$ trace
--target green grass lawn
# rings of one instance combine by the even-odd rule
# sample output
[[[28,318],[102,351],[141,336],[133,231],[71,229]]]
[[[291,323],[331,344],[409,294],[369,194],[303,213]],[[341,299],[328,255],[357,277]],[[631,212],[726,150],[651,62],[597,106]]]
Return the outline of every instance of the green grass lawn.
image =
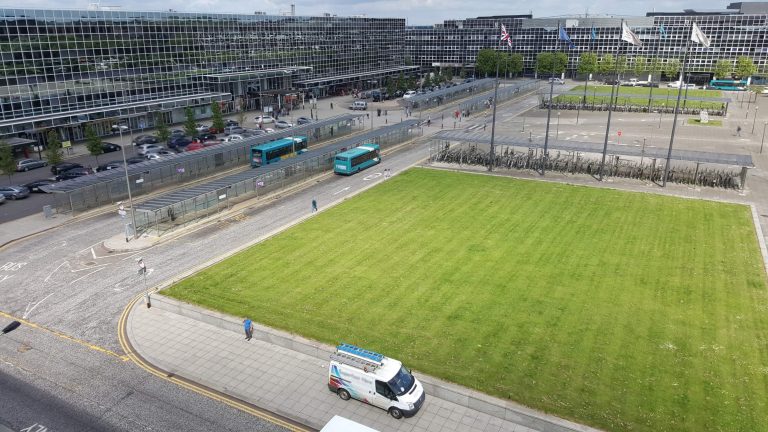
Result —
[[[768,431],[768,296],[766,282],[749,209],[745,206],[497,177],[413,169],[176,285],[164,292],[171,296],[328,343],[349,342],[398,358],[420,371],[580,422],[614,431]]]
[[[691,125],[708,126],[722,126],[722,121],[718,120],[711,120],[711,119],[706,123],[702,123],[700,119],[696,118],[690,118],[686,121]]]
[[[650,88],[642,87],[638,87],[618,86],[617,106],[633,105],[647,106],[650,92]],[[677,89],[659,88],[654,88],[653,93],[654,97],[668,97],[668,99],[653,99],[653,106],[658,107],[665,106],[672,109],[675,105],[677,96]],[[592,96],[593,94],[600,93],[610,94],[611,90],[611,86],[587,86],[587,104],[606,104],[611,96]],[[719,102],[687,101],[684,105],[689,108],[697,108],[717,110],[721,109],[723,104]],[[722,92],[718,90],[710,90],[688,89],[688,97],[722,97]],[[570,103],[577,103],[581,100],[583,96],[558,96],[554,99],[559,102]],[[583,92],[584,85],[572,87],[571,92]],[[681,108],[684,102],[681,99]],[[683,93],[685,96],[685,89]]]

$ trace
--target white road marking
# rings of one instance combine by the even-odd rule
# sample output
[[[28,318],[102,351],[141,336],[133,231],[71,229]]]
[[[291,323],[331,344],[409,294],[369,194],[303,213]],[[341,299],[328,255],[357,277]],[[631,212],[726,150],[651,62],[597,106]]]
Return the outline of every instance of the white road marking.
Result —
[[[1,277],[0,282],[2,282],[14,276],[12,275],[4,275],[0,276]]]
[[[70,282],[70,285],[74,284],[74,283],[83,279],[99,271],[104,269],[104,267],[101,267],[96,270],[81,277]]]
[[[367,181],[372,180],[383,175],[379,172],[368,175],[362,179],[365,181]]]
[[[338,194],[346,191],[350,189],[351,187],[347,186],[349,187],[346,187],[338,191],[333,193],[333,195],[337,195]]]
[[[23,319],[27,319],[29,315],[35,308],[48,298],[56,292],[54,291],[49,294],[41,300],[34,304],[35,305],[31,307],[31,309],[26,310],[25,308],[25,312],[22,317]],[[27,307],[29,307],[29,303]]]
[[[44,282],[48,282],[49,278],[65,264],[69,264],[68,263],[67,261],[64,261],[54,270],[45,278]]]

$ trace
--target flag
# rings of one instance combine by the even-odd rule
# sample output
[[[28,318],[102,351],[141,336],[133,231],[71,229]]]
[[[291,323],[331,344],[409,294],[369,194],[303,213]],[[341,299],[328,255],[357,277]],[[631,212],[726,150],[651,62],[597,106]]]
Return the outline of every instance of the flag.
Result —
[[[506,41],[507,43],[510,48],[512,47],[511,37],[506,28],[504,24],[501,24],[501,41]]]
[[[575,48],[575,44],[573,43],[563,27],[559,25],[559,40],[566,42],[567,42],[570,48]]]
[[[597,34],[596,29],[593,24],[591,31],[591,36],[590,34],[591,40],[596,40],[597,38]]]
[[[660,25],[658,30],[661,37],[663,39],[667,38],[667,34],[665,29],[663,25]]]
[[[708,48],[711,44],[709,39],[699,28],[694,21],[694,23],[692,23],[692,27],[691,40],[701,44]]]
[[[621,39],[635,46],[641,46],[643,45],[638,36],[633,32],[630,29],[627,25],[626,22],[622,21],[622,34]]]

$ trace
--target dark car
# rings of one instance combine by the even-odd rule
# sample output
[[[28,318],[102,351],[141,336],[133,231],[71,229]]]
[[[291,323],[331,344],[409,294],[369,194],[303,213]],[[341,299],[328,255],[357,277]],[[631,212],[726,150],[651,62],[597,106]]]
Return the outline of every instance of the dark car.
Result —
[[[185,136],[177,136],[179,137],[174,137],[169,140],[168,147],[172,149],[180,149],[192,143],[192,140]]]
[[[69,180],[81,177],[92,174],[93,172],[91,169],[83,167],[79,167],[77,168],[73,168],[69,170],[63,172],[55,176],[56,181],[62,181]]]
[[[203,134],[199,134],[196,138],[196,140],[202,142],[207,141],[214,140],[218,139],[216,135],[212,133],[201,133]]]
[[[67,162],[61,162],[63,163],[56,164],[51,167],[51,171],[55,176],[73,168],[83,168],[82,164]]]
[[[35,181],[22,185],[22,186],[27,188],[33,193],[50,193],[45,191],[40,188],[42,186],[47,186],[55,183],[55,181],[50,179],[43,179]]]
[[[0,195],[3,195],[5,198],[13,200],[25,198],[30,195],[30,191],[26,187],[20,186],[2,186],[0,189]]]
[[[185,131],[180,129],[175,129],[171,131],[171,137],[178,137],[183,136],[185,135]]]
[[[106,171],[114,169],[120,168],[124,165],[122,161],[112,161],[98,166],[96,170],[98,172]]]
[[[107,142],[103,142],[101,145],[103,152],[104,153],[108,153],[112,152],[119,151],[121,150],[121,146],[116,144]]]
[[[299,117],[295,120],[298,125],[302,125],[306,124],[313,123],[313,120],[309,118],[305,117]]]
[[[139,135],[133,140],[133,144],[135,145],[152,144],[156,144],[160,141],[157,137],[150,135]]]
[[[145,157],[139,156],[135,156],[137,157],[132,157],[127,159],[126,161],[128,165],[136,164],[145,162],[147,161]]]
[[[228,119],[225,123],[225,127],[232,126],[239,126],[239,122],[238,122],[234,120]]]

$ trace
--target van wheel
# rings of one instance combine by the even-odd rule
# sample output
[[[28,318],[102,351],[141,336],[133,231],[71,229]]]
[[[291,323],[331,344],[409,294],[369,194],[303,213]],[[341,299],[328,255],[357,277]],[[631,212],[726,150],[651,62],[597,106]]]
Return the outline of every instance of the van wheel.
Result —
[[[338,396],[343,400],[345,400],[345,401],[350,399],[350,395],[349,392],[344,389],[339,389],[337,392]]]
[[[394,408],[390,408],[389,413],[393,418],[397,419],[401,419],[403,416],[403,414],[401,410],[397,408],[393,407]]]

